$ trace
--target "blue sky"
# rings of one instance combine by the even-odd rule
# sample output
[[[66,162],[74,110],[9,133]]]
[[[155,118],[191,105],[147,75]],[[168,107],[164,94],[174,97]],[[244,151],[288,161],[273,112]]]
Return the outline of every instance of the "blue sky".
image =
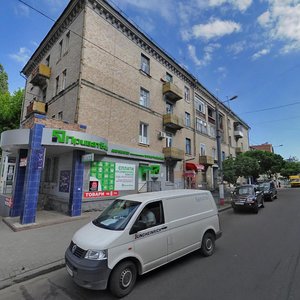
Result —
[[[201,83],[222,101],[238,94],[238,99],[225,103],[251,127],[250,136],[250,145],[268,142],[273,144],[275,152],[286,158],[293,156],[300,157],[300,0],[147,0],[114,0],[112,3],[120,8],[128,18],[136,24],[162,48],[191,73],[198,78]],[[26,62],[54,23],[17,0],[6,0],[1,3],[0,14],[0,36],[1,40],[0,61],[9,75],[9,88],[11,92],[25,86],[25,81],[19,73]],[[67,4],[68,0],[22,0],[43,12],[52,19],[56,19]]]

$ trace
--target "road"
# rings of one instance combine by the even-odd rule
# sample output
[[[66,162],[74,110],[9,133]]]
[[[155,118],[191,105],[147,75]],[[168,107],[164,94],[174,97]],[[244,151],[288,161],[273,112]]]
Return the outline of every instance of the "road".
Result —
[[[257,215],[247,212],[234,213],[231,209],[223,212],[220,215],[223,232],[222,238],[217,241],[217,248],[215,254],[208,258],[203,258],[196,252],[168,265],[139,278],[133,292],[123,299],[140,300],[180,299],[233,300],[300,300],[300,293],[300,189],[279,190],[279,199],[265,203],[265,208],[261,209]],[[21,299],[30,300],[75,299],[115,299],[106,291],[89,291],[76,286],[71,280],[64,269],[56,271],[16,285],[0,291],[0,300]]]

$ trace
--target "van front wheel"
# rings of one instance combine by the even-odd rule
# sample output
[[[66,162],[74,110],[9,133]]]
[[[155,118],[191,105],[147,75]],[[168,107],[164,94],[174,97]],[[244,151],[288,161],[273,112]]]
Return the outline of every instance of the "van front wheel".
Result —
[[[136,266],[133,262],[129,261],[125,261],[116,266],[111,275],[109,283],[109,288],[112,294],[115,296],[120,298],[123,297],[131,292],[135,284],[137,276],[137,270]]]
[[[215,237],[212,233],[208,232],[203,236],[201,247],[201,254],[204,256],[210,256],[214,253],[215,249]]]

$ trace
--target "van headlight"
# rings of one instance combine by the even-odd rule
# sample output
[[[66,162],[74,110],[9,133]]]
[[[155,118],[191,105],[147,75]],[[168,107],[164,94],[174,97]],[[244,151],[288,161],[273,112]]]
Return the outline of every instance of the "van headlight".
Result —
[[[87,250],[87,252],[85,256],[86,259],[95,260],[106,260],[107,258],[107,250]]]

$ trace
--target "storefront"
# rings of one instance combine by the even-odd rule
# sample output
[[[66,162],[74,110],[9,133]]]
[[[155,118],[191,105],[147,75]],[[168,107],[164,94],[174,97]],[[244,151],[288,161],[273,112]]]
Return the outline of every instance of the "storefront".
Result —
[[[34,124],[31,129],[20,129],[3,132],[1,136],[1,147],[5,152],[7,162],[15,160],[11,195],[7,194],[0,198],[10,217],[20,216],[20,224],[26,224],[35,222],[36,212],[41,209],[60,211],[72,216],[79,216],[83,210],[102,209],[114,198],[127,194],[161,189],[162,176],[164,168],[164,157],[162,153],[155,153],[141,149],[130,148],[122,145],[110,144],[106,139],[88,134],[84,132],[54,128],[48,128],[41,124]],[[9,175],[6,163],[6,172],[5,176]]]

